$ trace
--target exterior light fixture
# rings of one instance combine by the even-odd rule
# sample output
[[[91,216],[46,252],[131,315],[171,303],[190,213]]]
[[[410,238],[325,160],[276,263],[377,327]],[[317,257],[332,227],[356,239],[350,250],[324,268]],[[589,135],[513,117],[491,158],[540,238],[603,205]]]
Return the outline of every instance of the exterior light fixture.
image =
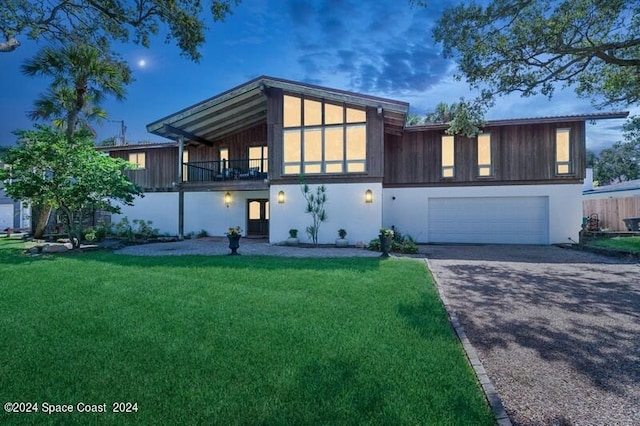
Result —
[[[282,190],[278,192],[277,196],[277,200],[279,204],[284,204],[285,202],[285,194]]]
[[[368,188],[365,192],[365,203],[372,203],[373,201],[373,194],[371,190],[369,189]]]
[[[231,196],[230,192],[227,191],[224,196],[224,201],[227,208],[228,208],[230,204],[232,199]]]
[[[383,109],[382,105],[378,105],[376,110],[377,114],[380,118],[381,115],[382,117]]]

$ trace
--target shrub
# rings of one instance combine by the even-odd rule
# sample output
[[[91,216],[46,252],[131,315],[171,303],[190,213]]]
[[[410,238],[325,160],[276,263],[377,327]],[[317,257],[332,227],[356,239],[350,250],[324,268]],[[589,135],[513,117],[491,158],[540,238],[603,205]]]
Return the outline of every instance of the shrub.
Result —
[[[347,233],[348,232],[344,229],[342,228],[338,230],[338,232],[339,238],[344,239],[346,237]]]
[[[297,238],[298,232],[298,230],[296,229],[291,229],[290,228],[289,233],[290,238]]]
[[[403,235],[400,231],[393,229],[386,230],[383,228],[380,232],[386,231],[392,234],[393,238],[390,250],[392,252],[410,254],[414,254],[418,253],[418,248],[413,238],[409,235]],[[367,248],[373,251],[380,251],[380,242],[379,237],[375,239],[371,240]]]
[[[209,236],[207,231],[203,229],[201,229],[201,230],[196,236],[196,238],[204,238]]]

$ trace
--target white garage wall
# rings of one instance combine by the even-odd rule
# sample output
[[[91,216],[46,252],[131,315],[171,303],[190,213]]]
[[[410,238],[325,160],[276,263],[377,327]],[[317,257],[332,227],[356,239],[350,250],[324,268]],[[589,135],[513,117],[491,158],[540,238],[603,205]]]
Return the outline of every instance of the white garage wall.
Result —
[[[146,193],[144,197],[137,197],[134,201],[134,206],[121,206],[121,214],[113,215],[111,219],[112,223],[116,223],[126,216],[130,222],[135,219],[151,220],[154,228],[158,228],[161,234],[167,233],[173,235],[177,235],[178,231],[178,192],[168,192],[162,193],[158,193]]]
[[[429,202],[429,198],[464,197],[504,197],[515,196],[519,197],[542,196],[547,196],[549,200],[549,244],[569,243],[570,239],[578,241],[582,218],[582,187],[580,184],[560,185],[517,185],[486,187],[428,188],[386,188],[383,192],[383,225],[389,227],[393,225],[402,232],[411,235],[417,242],[429,242],[427,217]]]
[[[10,227],[10,228],[14,228],[14,204],[0,204],[0,231]]]
[[[322,244],[333,244],[338,237],[337,230],[343,227],[347,232],[347,239],[351,245],[360,242],[368,242],[377,236],[382,223],[382,188],[381,183],[366,183],[346,184],[327,184],[327,202],[325,206],[328,218],[327,222],[321,224],[318,238],[318,242]],[[289,229],[294,228],[299,230],[298,237],[301,242],[311,242],[305,231],[306,227],[313,222],[310,214],[305,213],[306,204],[299,185],[295,185],[271,185],[270,190],[271,207],[270,226],[270,240],[271,244],[280,243],[287,239]],[[367,189],[373,191],[373,202],[369,204],[364,202],[364,196]],[[286,200],[282,205],[277,202],[277,193],[282,190],[285,194]],[[315,191],[316,185],[310,185],[311,189]]]

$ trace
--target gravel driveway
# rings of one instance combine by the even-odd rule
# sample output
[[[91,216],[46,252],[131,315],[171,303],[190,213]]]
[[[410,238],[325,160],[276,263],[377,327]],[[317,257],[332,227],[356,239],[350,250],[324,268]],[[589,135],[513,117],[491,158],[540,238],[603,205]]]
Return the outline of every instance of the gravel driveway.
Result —
[[[640,264],[557,247],[493,246],[424,246],[430,268],[477,352],[497,390],[513,423],[524,425],[554,424],[558,425],[617,424],[625,425],[640,424]]]

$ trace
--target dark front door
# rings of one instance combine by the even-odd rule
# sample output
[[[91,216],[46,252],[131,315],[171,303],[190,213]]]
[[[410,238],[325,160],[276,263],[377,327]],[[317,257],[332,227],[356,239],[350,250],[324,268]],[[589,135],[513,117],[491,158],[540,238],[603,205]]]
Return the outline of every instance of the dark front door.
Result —
[[[248,224],[247,229],[247,236],[267,236],[269,232],[269,199],[249,199],[247,211],[248,216],[247,221]]]

